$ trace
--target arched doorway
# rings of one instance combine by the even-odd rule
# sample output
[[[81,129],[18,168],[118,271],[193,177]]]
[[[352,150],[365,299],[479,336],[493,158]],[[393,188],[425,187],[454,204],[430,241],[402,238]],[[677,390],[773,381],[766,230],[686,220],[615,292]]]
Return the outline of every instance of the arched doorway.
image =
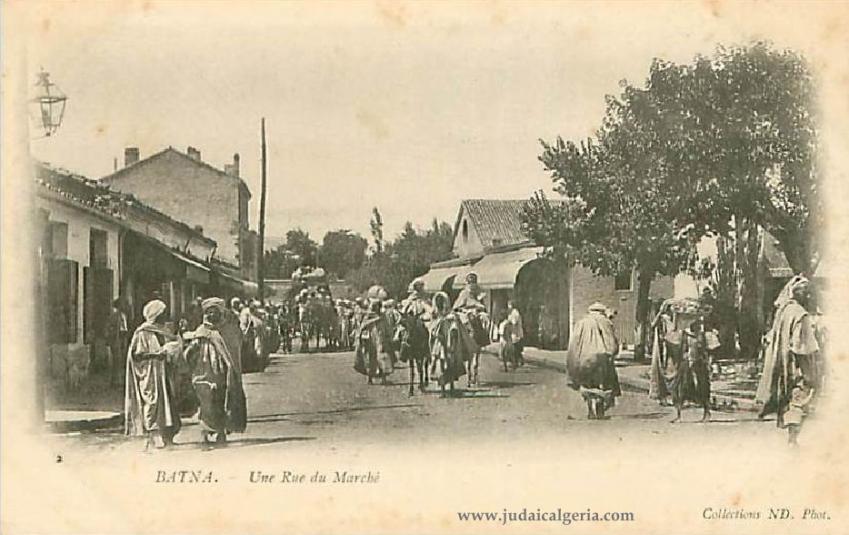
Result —
[[[568,290],[567,271],[550,259],[540,258],[529,262],[522,266],[517,274],[512,297],[523,318],[523,324],[526,344],[543,349],[565,349],[568,344],[569,329]]]

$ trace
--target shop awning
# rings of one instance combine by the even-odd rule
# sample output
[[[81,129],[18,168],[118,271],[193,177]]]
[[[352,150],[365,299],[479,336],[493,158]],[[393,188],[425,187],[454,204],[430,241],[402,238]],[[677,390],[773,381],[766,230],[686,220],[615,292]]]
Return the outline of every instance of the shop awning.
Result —
[[[205,285],[209,284],[210,280],[209,276],[210,272],[210,268],[199,262],[175,251],[171,250],[170,253],[186,265],[186,277],[189,281]]]
[[[458,272],[459,272],[469,266],[459,266],[439,267],[433,268],[427,273],[421,277],[425,284],[425,291],[429,293],[434,293],[442,290],[445,284],[449,283],[449,279],[456,276]]]
[[[259,289],[257,283],[250,281],[243,280],[242,285],[246,296],[251,297],[257,297]]]
[[[258,283],[246,280],[231,274],[221,269],[216,269],[215,273],[220,284],[222,284],[232,291],[242,295],[242,297],[255,297],[258,293]]]
[[[495,253],[484,256],[478,263],[474,265],[473,270],[478,276],[478,283],[482,289],[508,289],[514,287],[518,273],[523,266],[532,261],[538,259],[543,251],[543,247],[527,247],[518,250],[500,253]],[[459,277],[455,281],[455,287],[459,281],[461,286],[463,282]]]
[[[455,289],[462,289],[466,284],[466,276],[471,272],[477,272],[477,267],[480,263],[479,261],[477,264],[471,265],[461,266],[456,273],[456,275],[451,286]]]

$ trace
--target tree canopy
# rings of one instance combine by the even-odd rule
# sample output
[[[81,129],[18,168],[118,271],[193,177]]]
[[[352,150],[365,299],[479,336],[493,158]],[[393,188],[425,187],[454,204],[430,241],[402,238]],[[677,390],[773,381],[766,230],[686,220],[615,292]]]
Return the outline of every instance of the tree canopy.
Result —
[[[792,50],[777,51],[763,42],[747,47],[719,48],[712,57],[699,56],[692,63],[683,65],[657,60],[653,63],[645,91],[645,105],[636,109],[635,119],[653,130],[663,142],[656,150],[665,152],[670,181],[668,190],[678,199],[679,223],[690,226],[698,235],[728,233],[734,226],[749,223],[763,227],[775,237],[794,271],[805,272],[813,270],[820,259],[820,234],[823,213],[816,162],[818,145],[814,101],[814,79],[804,59]]]
[[[265,276],[269,279],[288,279],[297,268],[303,265],[315,266],[318,245],[305,230],[297,228],[288,231],[286,235],[286,242],[272,251],[265,251]]]
[[[405,223],[402,233],[393,241],[386,243],[381,251],[375,251],[360,268],[352,273],[349,279],[358,290],[362,291],[375,284],[383,285],[391,296],[400,297],[404,295],[410,282],[416,277],[425,274],[432,263],[450,258],[452,254],[453,236],[452,227],[447,223],[434,219],[427,230],[417,230],[410,221]]]
[[[318,251],[318,264],[327,271],[343,279],[352,271],[360,267],[365,260],[368,243],[362,236],[347,229],[341,229],[327,232]]]
[[[673,275],[690,265],[692,247],[702,236],[736,233],[737,261],[750,273],[758,226],[766,229],[780,241],[779,246],[795,271],[812,271],[820,257],[817,236],[823,221],[816,166],[817,141],[813,103],[813,79],[802,57],[791,51],[777,51],[762,42],[748,47],[719,48],[712,57],[697,56],[692,63],[682,65],[655,59],[644,87],[637,87],[623,82],[620,96],[607,96],[607,109],[600,128],[592,138],[575,142],[558,138],[553,144],[542,141],[543,151],[539,157],[564,202],[552,203],[538,193],[524,214],[525,232],[536,242],[564,252],[598,274],[609,275],[635,265],[640,275],[637,322],[644,323],[649,284],[656,274]]]

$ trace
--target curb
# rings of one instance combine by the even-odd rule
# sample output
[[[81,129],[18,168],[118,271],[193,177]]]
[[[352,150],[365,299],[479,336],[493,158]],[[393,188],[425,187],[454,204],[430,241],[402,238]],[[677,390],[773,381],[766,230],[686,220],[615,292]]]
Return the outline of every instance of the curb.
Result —
[[[49,419],[51,411],[47,411],[47,419],[45,422],[46,431],[50,433],[58,434],[74,432],[87,431],[115,428],[122,426],[124,422],[123,414],[119,413],[93,413],[93,417],[74,419]],[[54,416],[59,412],[63,411],[55,411]]]
[[[721,405],[730,406],[737,410],[746,411],[759,411],[753,399],[738,397],[725,394],[720,394],[712,393],[711,398],[717,403]],[[530,356],[526,354],[524,357],[525,362],[558,371],[562,373],[567,373],[566,365],[564,363],[543,357]],[[619,378],[620,384],[645,393],[649,392],[650,384],[650,380],[639,377],[633,377],[620,373]],[[482,350],[495,358],[500,358],[497,350],[488,346]]]

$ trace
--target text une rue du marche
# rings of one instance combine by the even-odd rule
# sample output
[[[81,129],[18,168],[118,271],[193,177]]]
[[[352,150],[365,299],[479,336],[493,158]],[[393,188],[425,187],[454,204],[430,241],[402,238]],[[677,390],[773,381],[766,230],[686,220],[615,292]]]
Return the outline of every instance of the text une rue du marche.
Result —
[[[328,472],[316,471],[310,474],[286,470],[276,473],[253,470],[250,474],[249,479],[250,483],[260,483],[273,484],[277,483],[290,484],[324,483],[345,484],[370,484],[378,483],[380,479],[380,471],[355,472],[344,470],[336,470]]]

